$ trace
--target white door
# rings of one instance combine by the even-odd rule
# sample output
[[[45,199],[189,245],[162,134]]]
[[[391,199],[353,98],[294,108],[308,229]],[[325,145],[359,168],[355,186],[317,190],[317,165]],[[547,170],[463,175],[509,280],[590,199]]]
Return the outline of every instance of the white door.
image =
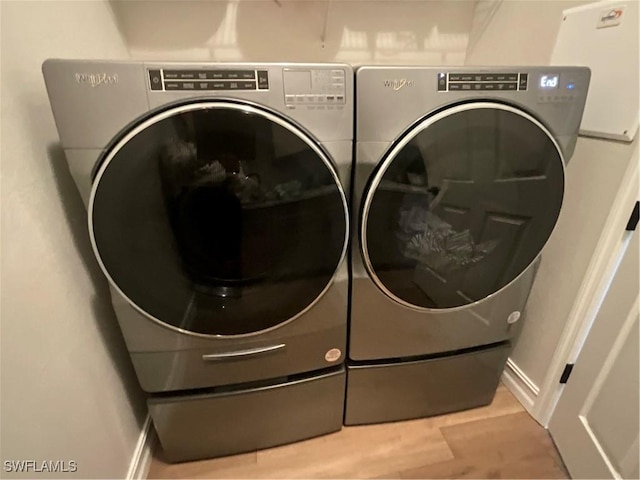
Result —
[[[639,479],[639,314],[638,310],[640,233],[636,231],[632,236],[608,291],[549,424],[551,434],[572,477],[577,478],[614,478]]]

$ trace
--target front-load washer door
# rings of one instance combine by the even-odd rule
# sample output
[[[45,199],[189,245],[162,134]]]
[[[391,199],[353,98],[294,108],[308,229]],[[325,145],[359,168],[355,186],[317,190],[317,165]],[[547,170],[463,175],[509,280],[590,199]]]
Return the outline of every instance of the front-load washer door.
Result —
[[[142,314],[170,328],[201,335],[247,335],[276,327],[299,316],[314,304],[329,286],[345,253],[348,225],[346,197],[329,157],[307,133],[282,117],[263,108],[229,101],[218,100],[177,106],[156,114],[126,132],[106,153],[94,180],[89,208],[89,225],[95,253],[103,270],[114,287]]]
[[[392,299],[408,307],[427,310],[460,308],[487,298],[509,285],[534,261],[549,238],[559,215],[564,191],[564,163],[560,148],[544,125],[525,112],[507,105],[487,102],[460,104],[439,112],[417,123],[390,147],[372,176],[365,192],[361,213],[360,243],[365,266],[376,285]]]

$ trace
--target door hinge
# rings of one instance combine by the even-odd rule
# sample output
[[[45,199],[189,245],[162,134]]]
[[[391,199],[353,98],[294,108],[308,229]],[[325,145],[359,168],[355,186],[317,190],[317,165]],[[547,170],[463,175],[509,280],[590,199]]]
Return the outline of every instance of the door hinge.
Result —
[[[626,231],[635,231],[637,227],[639,220],[640,212],[640,208],[639,206],[640,202],[636,201],[635,205],[628,222],[626,227]]]
[[[561,376],[560,381],[559,383],[564,384],[566,384],[571,374],[574,364],[570,363],[566,364]]]

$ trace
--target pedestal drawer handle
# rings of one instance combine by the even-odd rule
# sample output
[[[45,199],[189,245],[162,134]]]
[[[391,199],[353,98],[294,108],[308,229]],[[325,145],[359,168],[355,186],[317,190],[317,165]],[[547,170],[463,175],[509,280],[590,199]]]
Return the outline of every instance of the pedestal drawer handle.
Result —
[[[269,346],[250,349],[242,350],[220,353],[210,354],[206,354],[202,356],[203,361],[212,361],[229,359],[233,358],[244,357],[262,354],[271,352],[279,350],[285,347],[287,344],[278,344]]]

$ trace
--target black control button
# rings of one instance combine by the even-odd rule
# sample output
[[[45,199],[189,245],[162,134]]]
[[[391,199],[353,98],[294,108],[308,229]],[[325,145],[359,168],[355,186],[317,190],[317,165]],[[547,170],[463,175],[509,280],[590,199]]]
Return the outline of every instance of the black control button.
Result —
[[[517,83],[513,82],[487,82],[481,84],[481,90],[493,90],[497,91],[512,90],[517,90]]]
[[[524,73],[522,73],[520,74],[519,83],[519,90],[527,90],[528,82],[528,74]]]
[[[218,80],[226,79],[230,78],[229,73],[228,71],[220,70],[216,71],[214,71],[210,72],[209,78],[211,79]]]
[[[497,89],[500,90],[517,90],[517,83],[513,82],[500,82],[495,84]]]
[[[161,90],[163,89],[162,84],[162,76],[160,70],[149,70],[149,74],[150,86],[151,90]]]
[[[493,82],[497,80],[496,75],[492,74],[484,74],[483,76],[482,74],[480,80],[483,81],[488,81]]]
[[[460,80],[463,81],[474,81],[476,74],[461,74],[460,76]]]
[[[228,71],[227,74],[228,74],[227,78],[232,79],[254,79],[255,77],[255,72],[253,71],[239,70],[234,70],[232,71]]]
[[[463,83],[459,85],[461,85],[461,89],[464,90],[471,90],[474,84],[468,83]]]
[[[340,95],[339,95],[337,96],[336,97],[336,101],[343,103],[344,101],[344,96]]]
[[[204,80],[197,78],[198,81],[186,81],[182,80],[178,81],[165,81],[165,89],[168,90],[256,90],[256,81],[240,81],[226,80],[212,81],[209,79]],[[206,72],[205,75],[214,75],[214,72]],[[194,77],[198,77],[199,73],[194,71]],[[219,72],[215,72],[215,75],[219,75]]]
[[[438,91],[446,91],[447,83],[447,77],[446,73],[438,73],[437,90]]]
[[[454,91],[461,90],[461,88],[462,84],[458,83],[450,83],[449,86],[449,91]]]
[[[500,73],[502,74],[495,74],[495,81],[499,81],[516,82],[518,81],[518,75],[516,74],[506,74]]]
[[[459,74],[449,74],[449,81],[461,81],[461,75]]]
[[[252,81],[209,81],[207,82],[198,82],[196,88],[200,90],[256,90],[256,83]]]
[[[489,90],[493,91],[500,90],[504,90],[505,86],[505,84],[504,83],[496,82],[487,82],[481,84],[481,90]]]
[[[208,74],[207,78],[215,80],[225,80],[248,79],[255,79],[255,72],[248,70],[210,70]]]
[[[246,80],[251,80],[255,79],[255,71],[251,70],[164,70],[164,78],[168,80],[235,80],[239,79]]]
[[[268,75],[268,71],[265,70],[257,71],[258,89],[268,89],[269,87]]]

